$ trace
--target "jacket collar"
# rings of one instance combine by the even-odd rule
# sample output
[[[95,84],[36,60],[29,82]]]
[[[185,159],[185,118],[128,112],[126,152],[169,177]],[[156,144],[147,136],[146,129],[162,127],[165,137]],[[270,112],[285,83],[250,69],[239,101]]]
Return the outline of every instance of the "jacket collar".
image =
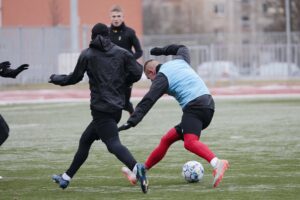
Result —
[[[126,27],[124,22],[119,26],[115,26],[111,25],[111,30],[114,31],[120,31],[125,29],[125,27]]]

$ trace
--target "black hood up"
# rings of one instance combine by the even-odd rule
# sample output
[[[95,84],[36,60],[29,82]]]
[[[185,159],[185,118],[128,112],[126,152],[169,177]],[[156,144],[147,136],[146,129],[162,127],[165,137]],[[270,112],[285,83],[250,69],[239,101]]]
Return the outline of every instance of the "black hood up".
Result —
[[[91,41],[89,47],[92,48],[98,49],[98,50],[106,52],[110,50],[114,45],[111,41],[109,37],[105,37],[100,35],[97,35],[96,38]]]

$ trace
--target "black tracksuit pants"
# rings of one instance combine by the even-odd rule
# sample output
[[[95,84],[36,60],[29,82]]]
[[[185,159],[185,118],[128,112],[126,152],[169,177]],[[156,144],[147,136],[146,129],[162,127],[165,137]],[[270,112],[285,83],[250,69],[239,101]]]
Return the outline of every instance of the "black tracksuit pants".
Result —
[[[114,113],[107,113],[96,111],[92,111],[93,120],[88,126],[81,136],[78,149],[75,155],[70,167],[66,172],[70,177],[73,177],[77,171],[85,161],[88,156],[90,148],[94,141],[101,139],[106,146],[109,152],[113,154],[124,164],[130,169],[132,170],[137,162],[127,148],[121,144],[118,131],[117,124],[121,118],[121,110]]]

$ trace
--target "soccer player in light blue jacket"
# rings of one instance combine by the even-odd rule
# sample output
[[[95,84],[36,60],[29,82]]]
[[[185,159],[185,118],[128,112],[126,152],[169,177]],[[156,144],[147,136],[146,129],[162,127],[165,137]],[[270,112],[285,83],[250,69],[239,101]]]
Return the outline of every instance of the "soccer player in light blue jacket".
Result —
[[[160,97],[166,93],[175,98],[181,107],[183,112],[181,122],[169,130],[161,139],[160,143],[152,152],[145,162],[146,169],[150,169],[164,157],[169,147],[175,142],[183,139],[185,148],[189,151],[195,154],[209,162],[213,168],[213,186],[217,187],[222,179],[225,172],[228,168],[229,164],[227,160],[218,159],[214,153],[209,148],[209,147],[200,141],[200,136],[203,129],[207,128],[213,118],[215,105],[212,97],[205,83],[191,67],[190,62],[189,50],[186,46],[173,44],[162,48],[156,47],[150,50],[151,55],[159,56],[162,55],[173,55],[173,60],[161,64],[156,60],[149,60],[144,63],[144,72],[148,79],[152,80],[152,84],[148,92],[138,104],[133,113],[124,125],[118,128],[121,130],[125,130],[135,126],[139,123]],[[124,168],[121,170],[131,178],[131,171]]]

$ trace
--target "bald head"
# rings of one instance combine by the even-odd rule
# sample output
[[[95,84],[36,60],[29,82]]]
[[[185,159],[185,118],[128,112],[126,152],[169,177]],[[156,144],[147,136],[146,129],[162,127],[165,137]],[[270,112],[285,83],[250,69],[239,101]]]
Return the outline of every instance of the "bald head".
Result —
[[[156,69],[157,67],[160,63],[156,60],[151,59],[151,60],[146,61],[144,65],[144,72],[147,78],[151,80],[155,80],[154,79],[156,76]]]

